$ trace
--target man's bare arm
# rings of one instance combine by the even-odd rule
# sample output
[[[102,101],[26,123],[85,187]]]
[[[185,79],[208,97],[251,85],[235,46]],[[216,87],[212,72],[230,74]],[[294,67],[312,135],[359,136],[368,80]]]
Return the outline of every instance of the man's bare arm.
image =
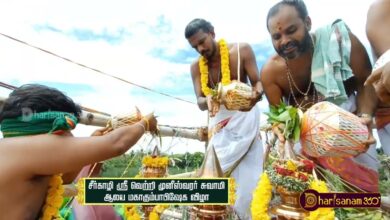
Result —
[[[370,74],[372,69],[370,61],[367,52],[361,42],[357,38],[354,34],[350,33],[351,45],[351,52],[350,65],[356,79],[357,87],[357,109],[358,113],[364,113],[372,115],[375,111],[378,101],[373,86],[370,85],[364,86],[364,82]]]
[[[253,87],[255,92],[255,96],[257,96],[253,98],[257,101],[256,102],[260,100],[263,93],[263,88],[260,80],[260,76],[256,60],[255,55],[250,45],[246,43],[242,43],[242,49],[241,49],[244,56],[244,70],[247,74],[251,83],[252,87]]]
[[[390,36],[390,0],[376,0],[371,6],[368,12],[367,18],[366,29],[367,36],[370,42],[372,49],[372,51],[377,58],[383,56],[386,52],[390,50],[390,38],[387,36]],[[382,103],[390,104],[390,61],[386,61],[384,57],[380,62],[384,67],[377,68],[365,82],[366,85],[373,85],[377,94]]]
[[[263,85],[264,92],[270,105],[276,106],[279,105],[283,97],[282,89],[279,86],[276,81],[277,70],[275,69],[274,64],[271,63],[273,62],[270,58],[264,65],[261,71],[260,78],[261,76],[262,87]]]
[[[366,30],[367,36],[369,40],[374,53],[378,57],[380,56],[390,48],[390,0],[376,0],[371,6],[368,12],[367,17]]]
[[[206,110],[208,110],[207,101],[206,97],[203,94],[201,90],[200,72],[198,64],[198,62],[194,62],[191,66],[191,75],[194,89],[195,95],[196,93],[198,107],[203,111]]]
[[[0,154],[7,157],[6,161],[2,161],[1,165],[8,166],[14,173],[23,173],[26,175],[50,175],[58,173],[67,173],[78,169],[83,166],[114,157],[123,154],[132,146],[133,146],[144,133],[144,129],[141,125],[135,124],[119,128],[104,136],[80,138],[47,134],[33,136],[9,138],[1,140]],[[140,124],[147,126],[143,120]]]

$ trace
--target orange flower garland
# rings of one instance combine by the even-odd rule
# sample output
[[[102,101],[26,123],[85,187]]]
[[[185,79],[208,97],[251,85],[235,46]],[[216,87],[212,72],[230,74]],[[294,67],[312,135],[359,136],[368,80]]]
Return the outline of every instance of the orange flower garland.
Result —
[[[231,83],[230,75],[229,56],[229,52],[226,41],[222,38],[218,43],[219,45],[221,61],[221,65],[222,79],[221,81],[222,85],[227,85]],[[208,83],[209,73],[208,69],[207,60],[205,57],[201,56],[199,60],[199,67],[201,75],[201,88],[204,95],[207,96],[211,94],[212,89],[208,87]]]
[[[49,187],[46,198],[45,204],[43,207],[42,215],[40,219],[40,220],[44,220],[61,219],[59,215],[59,209],[61,206],[63,202],[63,198],[64,188],[62,185],[63,181],[61,175],[62,177],[62,174],[58,174],[52,176],[49,181]]]

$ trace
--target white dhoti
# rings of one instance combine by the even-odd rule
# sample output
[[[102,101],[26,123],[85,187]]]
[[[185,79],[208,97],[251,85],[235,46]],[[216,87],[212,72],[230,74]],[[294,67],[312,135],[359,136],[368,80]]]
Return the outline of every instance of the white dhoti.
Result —
[[[230,173],[235,180],[237,186],[236,193],[236,200],[234,208],[240,219],[251,219],[250,208],[250,204],[252,200],[252,193],[255,188],[262,170],[263,150],[260,135],[260,112],[257,106],[253,107],[250,112],[230,111],[226,110],[222,105],[220,110],[216,116],[210,119],[209,130],[213,135],[210,140],[210,144],[214,146],[217,155],[224,173]]]
[[[378,132],[378,136],[380,140],[381,144],[383,150],[386,155],[390,156],[390,124],[388,124],[382,128],[377,130]]]

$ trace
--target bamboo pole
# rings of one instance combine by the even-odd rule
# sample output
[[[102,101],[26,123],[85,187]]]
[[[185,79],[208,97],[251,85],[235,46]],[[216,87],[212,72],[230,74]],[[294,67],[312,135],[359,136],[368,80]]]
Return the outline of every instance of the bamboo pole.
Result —
[[[196,128],[192,129],[176,127],[166,126],[159,126],[160,134],[164,137],[180,137],[197,140],[201,141],[205,141],[207,138],[207,129],[203,128]],[[87,125],[91,125],[101,127],[106,127],[107,123],[111,118],[109,114],[93,110],[86,108],[82,108],[82,113],[80,117],[80,123]],[[0,108],[6,98],[4,97],[0,97]]]

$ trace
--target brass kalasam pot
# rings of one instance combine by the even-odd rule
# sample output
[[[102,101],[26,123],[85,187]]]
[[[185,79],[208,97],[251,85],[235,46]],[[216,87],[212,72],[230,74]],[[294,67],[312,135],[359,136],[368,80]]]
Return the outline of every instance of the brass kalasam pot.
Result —
[[[301,208],[299,200],[301,192],[297,192],[289,191],[283,187],[277,185],[276,190],[280,196],[281,200],[281,204],[276,204],[272,206],[270,211],[272,215],[276,216],[278,220],[294,220],[303,219],[308,216],[309,216],[309,212]]]
[[[198,206],[192,206],[189,211],[190,217],[191,220],[224,220],[228,218],[228,211],[226,206],[216,205],[202,205]]]
[[[167,173],[167,169],[165,166],[164,168],[160,167],[143,167],[142,170],[142,176],[146,178],[156,178],[165,177]]]

